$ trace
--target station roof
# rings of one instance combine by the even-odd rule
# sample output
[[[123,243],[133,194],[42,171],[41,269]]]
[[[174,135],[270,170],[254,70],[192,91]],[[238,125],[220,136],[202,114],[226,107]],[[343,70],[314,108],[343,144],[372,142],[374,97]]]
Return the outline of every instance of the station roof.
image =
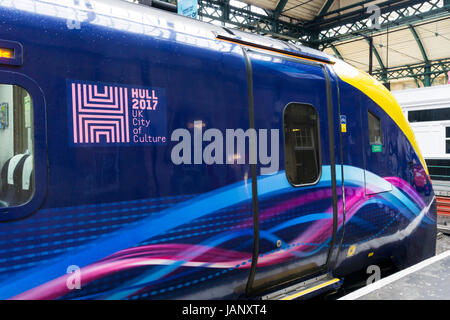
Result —
[[[374,49],[373,62],[373,70],[383,82],[410,77],[425,83],[427,76],[429,85],[439,75],[447,75],[450,70],[450,0],[294,0],[225,0],[223,7],[217,6],[217,0],[198,0],[200,5],[199,16],[208,17],[207,21],[218,20],[226,25],[231,23],[241,29],[287,40],[299,41],[309,46],[316,47],[328,54],[334,55],[362,70],[369,71],[369,38],[373,38]],[[374,15],[379,17],[381,28],[372,28],[372,19]],[[245,3],[248,7],[244,8],[237,3]],[[211,12],[215,10],[216,16]],[[253,16],[251,12],[257,12]]]
[[[415,21],[409,24],[403,24],[393,28],[379,32],[375,31],[369,34],[373,39],[375,49],[373,61],[373,69],[382,69],[421,63],[434,60],[450,58],[450,15],[448,14],[433,21]],[[378,6],[382,7],[388,2],[395,4],[409,4],[419,12],[424,12],[434,5],[444,5],[444,1],[426,2],[419,3],[415,1],[357,0],[242,0],[243,2],[276,12],[278,11],[280,20],[291,18],[301,21],[308,26],[308,22],[312,24],[319,21],[338,21],[341,17],[350,16],[359,13],[363,8],[366,12],[369,7]],[[346,41],[337,41],[323,50],[327,53],[338,56],[356,67],[365,71],[369,70],[369,42],[362,37]],[[389,18],[395,19],[395,16]]]
[[[266,9],[275,10],[279,4],[285,3],[284,7],[281,10],[281,16],[286,16],[301,20],[311,21],[320,14],[321,10],[327,2],[327,0],[286,0],[288,1],[280,0],[244,0],[244,2]]]
[[[386,31],[373,33],[373,41],[376,52],[373,59],[374,69],[381,69],[421,63],[428,61],[445,59],[450,57],[450,17],[446,18],[403,26]],[[334,47],[344,60],[358,68],[367,71],[369,67],[369,43],[364,39],[357,39],[334,44]],[[326,48],[324,51],[329,54],[337,55],[333,48]]]

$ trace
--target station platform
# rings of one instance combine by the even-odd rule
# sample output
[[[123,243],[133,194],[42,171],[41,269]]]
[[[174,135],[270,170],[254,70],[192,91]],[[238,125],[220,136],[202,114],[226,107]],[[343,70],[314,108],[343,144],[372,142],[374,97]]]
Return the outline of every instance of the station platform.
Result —
[[[364,287],[338,299],[341,300],[450,300],[450,250],[447,251],[428,259],[406,269]]]
[[[436,180],[432,180],[433,189],[436,195],[437,196],[446,197],[450,197],[450,181]]]
[[[450,181],[446,181],[432,180],[433,188],[436,195],[437,207],[437,219],[438,231],[439,231],[445,234],[450,235]]]

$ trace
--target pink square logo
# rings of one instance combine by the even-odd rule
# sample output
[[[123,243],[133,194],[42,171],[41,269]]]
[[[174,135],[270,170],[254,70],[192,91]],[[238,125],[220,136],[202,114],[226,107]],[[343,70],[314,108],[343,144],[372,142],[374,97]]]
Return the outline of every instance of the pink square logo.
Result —
[[[71,83],[72,103],[73,131],[73,143],[78,144],[105,144],[130,143],[129,121],[128,100],[128,89],[124,87],[108,85],[100,86],[93,84]]]

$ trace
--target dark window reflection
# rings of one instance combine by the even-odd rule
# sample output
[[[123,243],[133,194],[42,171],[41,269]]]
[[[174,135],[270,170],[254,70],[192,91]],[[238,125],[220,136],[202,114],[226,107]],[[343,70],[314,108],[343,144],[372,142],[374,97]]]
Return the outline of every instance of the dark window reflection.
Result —
[[[368,114],[369,134],[369,138],[370,144],[382,144],[381,122],[380,119],[369,111]]]
[[[289,181],[295,186],[313,183],[319,178],[320,172],[319,138],[318,123],[318,115],[316,110],[310,105],[303,105],[294,103],[287,106],[284,113],[285,148],[286,168],[286,174]]]
[[[408,118],[409,122],[416,122],[435,121],[450,120],[450,108],[442,108],[438,109],[425,110],[409,111],[408,114]],[[447,137],[449,137],[448,134]]]

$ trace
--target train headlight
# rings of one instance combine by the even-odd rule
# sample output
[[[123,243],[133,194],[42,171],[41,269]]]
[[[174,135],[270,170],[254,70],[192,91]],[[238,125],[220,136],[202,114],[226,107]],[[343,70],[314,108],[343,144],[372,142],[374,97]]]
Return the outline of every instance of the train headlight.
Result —
[[[0,59],[14,59],[14,50],[9,48],[0,48]]]

